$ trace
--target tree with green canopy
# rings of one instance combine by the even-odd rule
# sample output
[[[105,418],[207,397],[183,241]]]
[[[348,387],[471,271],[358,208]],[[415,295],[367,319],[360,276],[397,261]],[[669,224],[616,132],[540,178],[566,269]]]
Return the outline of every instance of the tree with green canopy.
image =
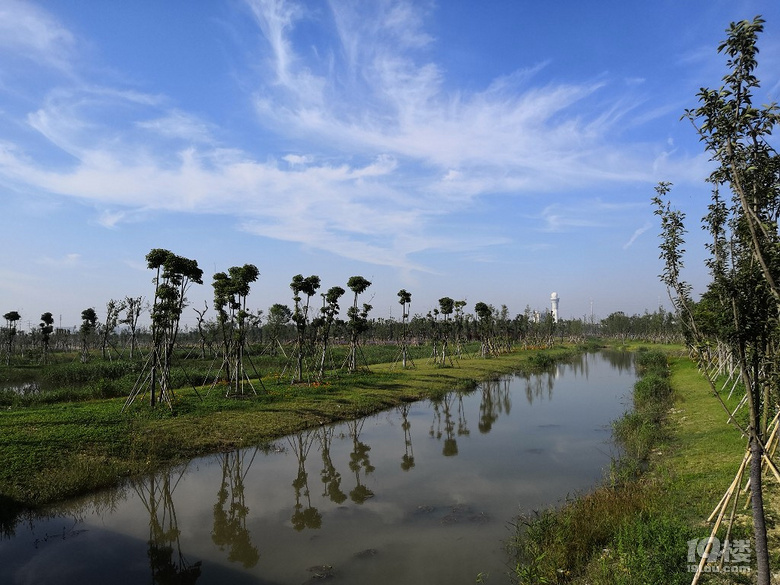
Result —
[[[332,327],[340,311],[339,300],[345,294],[345,290],[341,287],[335,286],[329,289],[326,293],[322,294],[323,301],[323,305],[320,311],[320,338],[321,350],[318,371],[318,377],[320,380],[324,377],[324,373],[329,341]]]
[[[98,326],[98,320],[96,312],[94,308],[89,308],[82,311],[81,315],[82,321],[79,331],[80,331],[81,345],[81,353],[80,355],[81,363],[86,363],[89,359],[90,342]]]
[[[110,299],[106,305],[106,317],[104,322],[100,328],[101,355],[104,360],[111,355],[107,353],[110,337],[113,333],[118,325],[121,312],[125,310],[125,302],[121,300]]]
[[[354,294],[352,306],[348,308],[347,314],[348,318],[348,322],[347,326],[350,333],[350,347],[346,362],[350,373],[357,371],[357,356],[359,349],[360,336],[368,329],[368,314],[373,307],[369,304],[364,303],[360,309],[358,305],[358,296],[364,292],[373,284],[362,276],[353,276],[348,279],[347,286]]]
[[[401,289],[397,294],[399,303],[402,307],[402,332],[401,349],[402,367],[406,368],[409,357],[408,354],[408,326],[409,314],[412,295],[404,289]]]
[[[153,408],[159,400],[165,401],[172,409],[173,390],[171,386],[171,369],[182,313],[187,304],[187,292],[192,284],[202,284],[203,271],[198,267],[197,261],[177,255],[165,249],[153,249],[146,255],[147,267],[156,271],[153,280],[155,291],[151,312],[152,323],[151,327],[152,347],[147,364],[125,404],[125,408],[132,403],[140,391],[148,387],[150,394],[150,404]]]
[[[221,333],[223,350],[223,361],[219,372],[225,372],[226,379],[230,388],[238,394],[243,394],[245,378],[248,382],[244,367],[244,363],[247,329],[254,321],[254,316],[247,311],[246,305],[251,285],[259,276],[259,271],[255,265],[247,264],[240,267],[230,267],[227,273],[220,272],[213,275],[214,307],[217,314],[217,323]]]
[[[495,311],[493,307],[483,302],[477,302],[475,305],[475,311],[477,315],[479,332],[481,343],[481,354],[483,358],[494,353],[493,331],[494,323],[493,315]]]
[[[779,396],[776,382],[780,374],[780,238],[778,230],[780,211],[780,158],[770,141],[773,129],[780,119],[776,104],[756,107],[754,94],[761,87],[755,72],[757,65],[757,40],[765,21],[758,17],[750,21],[732,22],[727,31],[727,39],[719,45],[718,52],[726,55],[728,71],[721,87],[714,89],[702,88],[698,94],[699,107],[685,111],[716,167],[707,180],[712,185],[712,199],[702,225],[710,234],[707,264],[712,280],[700,303],[693,302],[691,285],[682,279],[686,214],[673,208],[668,200],[671,184],[660,183],[653,201],[662,226],[661,256],[665,266],[660,279],[666,284],[679,315],[687,327],[688,341],[698,357],[714,394],[728,414],[728,419],[748,440],[750,498],[755,542],[756,576],[758,585],[769,585],[770,573],[762,479],[762,467],[778,471],[765,446],[770,438],[768,421],[776,415]],[[727,353],[736,365],[745,393],[748,415],[742,422],[731,413],[721,399],[708,363],[712,344]]]
[[[128,297],[126,296],[124,300],[124,307],[125,313],[124,317],[119,320],[119,324],[127,325],[130,332],[130,360],[134,359],[136,351],[137,336],[138,322],[142,313],[146,307],[143,297]]]
[[[41,321],[39,325],[39,330],[41,334],[42,344],[42,364],[48,364],[48,357],[50,346],[50,339],[54,329],[53,326],[54,322],[54,318],[51,312],[46,312],[41,315]]]
[[[16,323],[22,318],[18,311],[11,311],[3,315],[6,322],[5,335],[6,333],[6,365],[10,365],[11,357],[13,351],[13,347],[17,331]]]
[[[309,321],[309,307],[311,298],[320,287],[320,276],[312,275],[304,278],[300,273],[293,277],[290,287],[293,293],[294,308],[292,318],[296,328],[296,369],[293,381],[303,381],[304,359],[306,336],[306,332]]]
[[[462,345],[465,326],[465,320],[464,309],[467,304],[466,300],[454,301],[454,311],[453,326],[454,330],[453,335],[455,340],[456,348],[455,350],[458,357],[462,357],[463,349]]]
[[[287,357],[283,347],[281,343],[280,338],[285,328],[291,320],[293,313],[291,309],[287,306],[279,303],[275,303],[269,308],[266,321],[270,336],[269,347],[269,354],[276,355],[277,346],[281,350],[283,355]]]
[[[450,297],[443,297],[439,299],[439,313],[444,316],[441,324],[442,336],[441,361],[441,365],[446,365],[448,357],[452,363],[447,353],[449,342],[450,332],[450,316],[453,312],[455,307],[455,301]]]

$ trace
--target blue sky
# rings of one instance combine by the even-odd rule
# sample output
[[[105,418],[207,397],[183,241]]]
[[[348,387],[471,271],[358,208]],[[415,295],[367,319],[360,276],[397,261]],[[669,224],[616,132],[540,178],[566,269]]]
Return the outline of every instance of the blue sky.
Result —
[[[649,201],[659,180],[674,182],[672,197],[690,218],[688,277],[699,291],[707,284],[699,222],[710,196],[704,180],[711,167],[689,122],[679,120],[700,87],[719,87],[726,61],[715,52],[729,22],[762,14],[767,21],[758,54],[765,101],[776,101],[780,87],[780,6],[776,1],[704,0],[638,2],[414,1],[286,1],[276,0],[81,2],[0,0],[0,313],[17,310],[34,325],[49,310],[66,325],[78,324],[81,310],[93,306],[101,316],[109,299],[154,294],[144,257],[151,248],[166,248],[200,262],[205,284],[190,291],[191,304],[211,303],[213,273],[253,262],[262,273],[250,296],[251,307],[264,310],[276,302],[291,304],[289,284],[294,274],[319,274],[324,290],[359,274],[374,282],[363,300],[373,303],[375,317],[399,316],[398,289],[412,292],[412,312],[427,313],[442,296],[508,306],[511,314],[548,307],[551,291],[559,292],[561,317],[605,316],[618,309],[631,314],[670,305],[659,279],[658,224]],[[195,312],[188,308],[184,322],[194,323]]]

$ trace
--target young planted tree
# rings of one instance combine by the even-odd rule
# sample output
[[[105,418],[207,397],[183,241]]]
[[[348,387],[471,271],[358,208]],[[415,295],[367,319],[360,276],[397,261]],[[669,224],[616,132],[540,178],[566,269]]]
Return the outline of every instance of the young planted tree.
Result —
[[[269,309],[267,319],[267,324],[269,331],[270,338],[269,345],[269,354],[276,355],[277,346],[285,357],[287,356],[281,343],[280,337],[291,320],[293,313],[289,307],[283,304],[275,303]]]
[[[107,356],[107,350],[109,343],[109,339],[119,323],[119,319],[121,312],[125,310],[125,306],[124,301],[111,299],[106,306],[106,318],[100,329],[101,349],[102,358],[105,360]]]
[[[205,316],[208,310],[208,304],[204,300],[204,306],[203,311],[193,307],[194,312],[197,314],[197,326],[199,343],[200,353],[200,359],[206,359],[206,347],[208,338],[205,323],[206,323]]]
[[[16,323],[21,319],[21,315],[16,311],[11,311],[3,315],[6,322],[5,332],[6,338],[6,365],[10,367],[11,356],[13,352],[13,347],[17,332]]]
[[[39,325],[39,330],[41,334],[42,346],[42,364],[48,364],[48,357],[50,346],[50,339],[53,332],[53,328],[54,318],[51,312],[46,312],[41,315],[41,322]]]
[[[166,249],[153,249],[146,255],[147,267],[157,272],[154,278],[155,292],[151,313],[152,321],[151,329],[152,341],[152,349],[145,368],[125,404],[125,409],[143,389],[148,388],[150,395],[150,404],[153,408],[159,401],[164,401],[172,408],[173,392],[171,385],[171,368],[182,312],[187,303],[186,294],[192,283],[202,284],[202,271],[198,266],[197,261],[176,255]]]
[[[81,312],[82,323],[80,327],[81,351],[81,363],[87,363],[89,360],[89,356],[90,342],[97,328],[98,322],[97,315],[94,308],[88,308]]]
[[[755,74],[758,36],[763,30],[763,19],[731,23],[727,38],[717,49],[727,56],[728,71],[719,89],[702,89],[698,95],[700,107],[685,112],[717,166],[708,179],[713,188],[712,201],[703,226],[712,236],[707,263],[713,280],[699,304],[691,299],[691,286],[681,279],[685,224],[685,215],[663,200],[669,195],[670,183],[660,183],[654,202],[662,223],[661,258],[665,261],[662,279],[669,288],[678,311],[688,328],[689,340],[701,361],[715,396],[720,400],[712,370],[707,368],[707,354],[712,343],[717,343],[726,350],[735,364],[744,388],[748,410],[747,425],[740,425],[729,412],[729,419],[748,439],[749,483],[755,543],[757,581],[759,585],[769,585],[770,574],[762,482],[762,466],[778,471],[766,447],[769,440],[768,422],[777,412],[778,394],[776,382],[780,373],[778,350],[780,339],[780,236],[777,231],[780,212],[780,158],[769,141],[774,127],[780,118],[775,104],[758,108],[754,104],[754,92],[761,87]],[[730,192],[729,200],[720,195],[723,190]],[[734,481],[739,485],[740,471]]]
[[[454,317],[453,321],[454,333],[453,332],[456,346],[456,353],[459,358],[463,356],[463,349],[462,345],[465,326],[465,317],[463,311],[467,303],[465,300],[454,301]]]
[[[290,287],[293,292],[294,308],[292,319],[296,327],[296,371],[293,381],[303,381],[303,375],[304,355],[305,349],[305,337],[309,319],[309,311],[310,299],[320,287],[320,278],[314,274],[305,278],[300,274],[293,277]],[[301,295],[305,295],[305,302]]]
[[[481,357],[487,357],[495,352],[494,341],[494,332],[493,334],[494,324],[493,314],[494,310],[493,307],[483,302],[479,302],[475,304],[475,311],[477,315],[479,335],[481,342]]]
[[[231,267],[227,274],[223,272],[217,273],[213,276],[214,306],[217,313],[217,321],[221,332],[223,344],[223,362],[219,372],[225,372],[229,387],[237,393],[243,394],[244,380],[249,381],[244,368],[244,360],[247,330],[253,321],[253,316],[245,310],[251,284],[257,280],[259,273],[258,268],[250,263],[240,267]]]
[[[321,348],[320,361],[318,371],[318,378],[321,380],[324,376],[324,372],[329,341],[331,329],[340,311],[339,300],[345,294],[345,290],[337,285],[329,289],[326,293],[322,294],[323,304],[321,310],[320,338]]]
[[[431,361],[435,364],[438,362],[440,337],[441,333],[438,321],[439,312],[438,308],[435,308],[426,314],[426,323],[427,335],[431,342],[432,349],[430,361]]]
[[[496,322],[499,335],[498,351],[507,353],[511,352],[512,340],[510,328],[511,321],[509,318],[509,314],[508,307],[503,303],[496,315]]]
[[[127,325],[130,332],[130,360],[134,359],[136,350],[137,332],[138,323],[140,316],[145,309],[144,297],[125,297],[124,304],[125,316],[119,320],[119,324]]]
[[[368,329],[368,314],[373,307],[369,304],[363,304],[362,309],[358,307],[358,298],[372,283],[361,276],[351,276],[348,281],[348,287],[354,294],[353,305],[347,310],[348,320],[348,329],[350,333],[350,347],[346,362],[350,373],[357,371],[357,354],[359,350],[359,344],[360,336]]]
[[[450,333],[450,316],[454,312],[455,303],[454,299],[447,297],[439,298],[439,311],[442,316],[443,314],[443,321],[441,325],[442,333],[441,365],[445,365],[448,358],[447,352],[448,348]],[[450,357],[450,363],[452,363]]]
[[[399,301],[402,307],[402,332],[401,351],[402,367],[406,368],[409,359],[408,352],[408,323],[411,299],[412,295],[404,289],[401,289],[397,294]]]

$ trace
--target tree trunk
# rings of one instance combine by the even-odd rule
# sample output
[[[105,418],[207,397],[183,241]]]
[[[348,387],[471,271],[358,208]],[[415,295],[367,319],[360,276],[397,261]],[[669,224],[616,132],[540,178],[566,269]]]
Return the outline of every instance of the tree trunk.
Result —
[[[751,453],[750,480],[751,492],[751,501],[754,531],[757,575],[757,585],[770,585],[770,573],[768,553],[767,535],[764,511],[762,484],[762,458],[763,450],[759,441],[754,436],[750,443]]]

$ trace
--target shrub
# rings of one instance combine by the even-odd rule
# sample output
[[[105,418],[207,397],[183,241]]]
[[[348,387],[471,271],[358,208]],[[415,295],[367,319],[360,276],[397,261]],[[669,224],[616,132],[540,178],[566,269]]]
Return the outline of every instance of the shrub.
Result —
[[[545,353],[540,352],[532,354],[529,358],[529,362],[534,368],[543,369],[549,369],[555,365],[557,361],[555,357]]]
[[[639,375],[643,376],[650,372],[663,377],[669,377],[669,372],[667,358],[663,352],[655,350],[649,351],[641,351],[636,354],[635,362]]]
[[[633,397],[635,409],[641,409],[645,406],[654,402],[660,402],[665,405],[671,396],[672,392],[671,386],[667,377],[659,375],[654,369],[648,373],[635,383]]]

